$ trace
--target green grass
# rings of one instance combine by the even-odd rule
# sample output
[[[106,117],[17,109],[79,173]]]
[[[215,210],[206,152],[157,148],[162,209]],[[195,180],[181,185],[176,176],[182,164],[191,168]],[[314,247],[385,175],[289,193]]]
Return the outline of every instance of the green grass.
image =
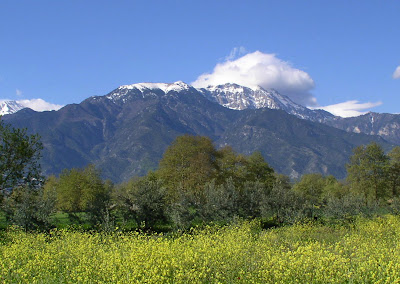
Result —
[[[4,212],[0,211],[0,230],[2,230],[6,229],[8,225],[7,222]]]

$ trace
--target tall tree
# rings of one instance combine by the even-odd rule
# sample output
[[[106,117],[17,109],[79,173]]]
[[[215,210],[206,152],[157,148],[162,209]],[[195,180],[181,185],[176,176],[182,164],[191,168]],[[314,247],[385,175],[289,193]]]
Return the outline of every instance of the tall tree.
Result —
[[[111,197],[111,184],[102,180],[100,176],[100,172],[92,164],[83,169],[76,169],[64,170],[60,176],[56,187],[58,208],[69,213],[88,212],[93,222],[99,222],[102,215],[106,210]]]
[[[274,184],[275,180],[274,170],[269,166],[260,152],[256,151],[251,154],[251,155],[247,157],[247,161],[246,165],[247,169],[246,181],[256,181],[264,183],[270,187]]]
[[[238,154],[233,150],[231,146],[226,146],[218,150],[217,157],[217,171],[218,169],[217,178],[217,184],[224,184],[229,178],[234,182],[235,186],[239,186],[245,182],[247,171],[246,167],[247,163],[246,157],[244,155]]]
[[[293,190],[299,194],[307,201],[311,203],[311,205],[320,205],[322,202],[323,195],[326,184],[325,178],[319,173],[313,174],[306,174],[302,176],[301,180],[294,185]]]
[[[184,135],[177,137],[175,141],[166,150],[159,164],[159,169],[156,174],[162,179],[169,190],[173,192],[177,188],[179,187],[186,191],[198,192],[206,182],[211,181],[216,175],[216,159],[217,152],[210,138],[201,136]]]
[[[396,197],[400,195],[400,147],[396,146],[388,153],[389,159],[389,165],[390,163],[388,174],[388,181],[391,192],[394,197]]]
[[[387,198],[389,194],[388,189],[388,170],[389,158],[384,152],[381,146],[375,143],[372,143],[366,146],[363,145],[358,147],[353,150],[354,154],[350,157],[350,161],[347,165],[348,179],[352,189],[356,191],[364,194],[366,200],[378,200],[382,198]]]
[[[27,129],[14,128],[0,120],[0,191],[9,190],[19,186],[26,186],[30,188],[36,188],[41,185],[44,179],[41,174],[41,170],[39,161],[43,147],[38,135],[27,135]]]

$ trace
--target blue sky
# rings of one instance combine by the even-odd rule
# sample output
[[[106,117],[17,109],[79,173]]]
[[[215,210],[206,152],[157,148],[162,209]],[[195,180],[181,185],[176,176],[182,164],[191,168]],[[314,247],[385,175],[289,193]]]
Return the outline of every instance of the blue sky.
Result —
[[[395,72],[400,63],[400,1],[313,1],[233,1],[138,1],[18,0],[0,0],[0,99],[27,100],[40,98],[50,103],[62,105],[80,102],[89,96],[106,94],[120,85],[142,82],[172,82],[180,80],[189,83],[198,82],[199,76],[207,74],[211,82],[221,80],[221,72],[233,66],[241,68],[247,64],[246,59],[264,61],[259,69],[241,70],[255,72],[260,81],[295,95],[298,102],[308,102],[314,106],[332,106],[338,108],[349,108],[357,113],[368,109],[358,109],[357,100],[364,107],[381,104],[371,109],[377,112],[400,113],[400,78],[400,69]],[[288,73],[273,74],[264,72],[272,67],[289,69]],[[301,75],[300,81],[289,88],[286,84],[292,80],[295,73]],[[275,81],[268,77],[274,75],[285,80]],[[243,57],[241,65],[235,63]]]

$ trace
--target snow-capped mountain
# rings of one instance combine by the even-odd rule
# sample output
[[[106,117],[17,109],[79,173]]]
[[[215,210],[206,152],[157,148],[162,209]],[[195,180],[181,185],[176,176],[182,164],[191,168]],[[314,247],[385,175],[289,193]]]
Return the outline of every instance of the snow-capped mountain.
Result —
[[[8,100],[6,101],[0,101],[0,115],[12,114],[26,107],[16,101]]]
[[[203,95],[212,101],[214,101],[228,108],[237,110],[266,108],[283,110],[290,114],[294,115],[300,118],[318,122],[322,122],[333,118],[334,116],[328,112],[320,110],[312,110],[305,107],[294,102],[288,97],[279,93],[273,89],[266,90],[260,87],[255,88],[253,89],[235,84],[227,83],[227,84],[198,89]]]
[[[121,102],[123,103],[132,98],[132,95],[141,96],[142,98],[154,96],[158,94],[174,94],[178,93],[182,94],[190,92],[198,92],[209,100],[217,103],[227,108],[237,110],[266,108],[283,110],[291,114],[303,119],[319,122],[324,122],[334,118],[334,115],[322,110],[312,110],[305,107],[294,102],[288,97],[279,93],[275,90],[266,90],[260,87],[254,89],[230,83],[216,86],[210,86],[206,88],[195,88],[181,81],[173,83],[141,83],[121,86],[106,96],[107,98],[115,102]]]
[[[141,96],[143,98],[150,96],[151,97],[160,93],[162,94],[166,94],[172,91],[175,92],[179,92],[186,91],[190,89],[195,90],[194,88],[187,84],[181,81],[179,81],[172,83],[140,83],[128,85],[123,85],[114,90],[105,97],[114,102],[125,102],[134,94]]]

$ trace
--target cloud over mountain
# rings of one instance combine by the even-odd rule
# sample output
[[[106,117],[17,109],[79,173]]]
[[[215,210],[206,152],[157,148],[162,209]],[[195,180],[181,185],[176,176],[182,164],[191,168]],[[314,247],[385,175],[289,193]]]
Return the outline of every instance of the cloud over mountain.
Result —
[[[38,98],[40,99],[33,99],[17,100],[17,102],[25,107],[26,107],[30,108],[36,111],[44,111],[57,110],[64,106],[56,104],[54,104],[47,102],[42,99]]]
[[[314,81],[307,72],[294,68],[290,63],[277,58],[275,54],[269,54],[256,51],[235,59],[233,55],[228,56],[225,61],[216,65],[211,73],[206,73],[199,76],[191,85],[201,88],[211,85],[219,85],[227,83],[234,83],[252,88],[256,86],[260,86],[265,89],[274,89],[286,95],[296,102],[306,106],[316,106],[316,100],[310,92],[315,86]],[[238,54],[237,49],[233,53]]]
[[[318,109],[322,109],[331,113],[337,116],[346,117],[353,117],[362,115],[368,113],[368,111],[364,111],[377,106],[378,106],[382,104],[382,102],[374,102],[360,103],[359,101],[355,100],[350,100],[352,101],[348,101],[336,104],[326,106],[322,107],[317,107]]]

